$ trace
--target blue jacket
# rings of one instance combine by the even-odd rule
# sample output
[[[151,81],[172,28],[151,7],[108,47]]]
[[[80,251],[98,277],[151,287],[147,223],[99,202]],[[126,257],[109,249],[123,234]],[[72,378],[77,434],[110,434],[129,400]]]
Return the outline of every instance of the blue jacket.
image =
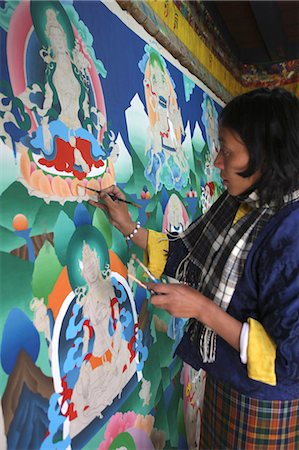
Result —
[[[273,386],[250,379],[247,374],[247,366],[241,362],[239,353],[218,335],[217,342],[216,360],[212,363],[203,363],[197,348],[190,341],[189,336],[186,332],[176,350],[176,354],[189,364],[196,369],[203,368],[213,378],[229,385],[242,394],[263,400],[286,400],[299,399],[299,201],[282,208],[268,223],[261,232],[250,251],[247,258],[242,276],[238,282],[227,311],[232,316],[243,323],[250,317],[260,322],[277,346],[277,353],[275,365],[277,384]],[[177,240],[170,244],[165,273],[173,278],[178,263],[184,255],[185,251],[184,246]]]

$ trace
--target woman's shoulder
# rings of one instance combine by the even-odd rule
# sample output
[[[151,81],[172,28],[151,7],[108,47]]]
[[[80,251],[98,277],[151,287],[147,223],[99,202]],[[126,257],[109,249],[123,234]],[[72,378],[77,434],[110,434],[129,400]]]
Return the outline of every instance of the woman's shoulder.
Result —
[[[283,257],[283,255],[288,255],[288,258],[293,257],[299,260],[299,201],[287,205],[277,212],[269,221],[265,226],[259,235],[252,248],[252,254],[261,257],[264,255],[268,255],[272,252]]]
[[[288,236],[291,238],[299,241],[299,201],[297,201],[287,205],[277,212],[269,222],[269,231],[266,225],[265,233],[269,233],[273,240],[275,237],[279,239]]]

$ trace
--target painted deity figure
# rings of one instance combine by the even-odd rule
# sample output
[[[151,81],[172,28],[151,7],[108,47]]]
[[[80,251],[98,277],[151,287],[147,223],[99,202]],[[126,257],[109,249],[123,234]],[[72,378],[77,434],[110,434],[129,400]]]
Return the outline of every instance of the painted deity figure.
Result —
[[[71,422],[71,436],[75,435],[97,416],[102,417],[103,410],[112,403],[113,399],[118,395],[120,396],[123,388],[136,370],[136,365],[128,346],[128,342],[122,337],[122,329],[119,306],[116,299],[110,276],[102,277],[99,261],[96,250],[92,250],[88,244],[84,242],[82,254],[82,273],[87,285],[87,291],[79,301],[82,308],[82,313],[85,320],[84,325],[83,348],[82,352],[85,357],[80,369],[79,377],[74,387],[71,399],[73,403],[77,418]]]
[[[101,145],[100,133],[106,124],[105,116],[93,103],[95,99],[90,81],[90,76],[91,63],[86,50],[82,41],[75,37],[72,26],[63,8],[58,3],[56,7],[36,6],[34,1],[32,5],[34,27],[42,46],[39,54],[46,66],[44,84],[41,88],[42,81],[27,87],[20,97],[24,103],[37,117],[37,128],[30,141],[30,149],[35,163],[44,170],[54,175],[74,176],[80,180],[88,176],[97,176],[105,170],[105,165],[104,161],[108,155]],[[33,94],[42,93],[44,97],[42,105],[35,104]],[[38,157],[42,153],[43,157]]]
[[[149,160],[145,170],[145,176],[154,186],[156,191],[161,190],[163,185],[168,189],[178,188],[179,189],[187,184],[188,180],[189,167],[187,159],[182,148],[182,135],[184,135],[184,129],[180,109],[179,109],[173,83],[167,71],[165,62],[161,56],[154,50],[146,45],[147,59],[144,69],[144,81],[146,101],[150,125],[148,132],[148,142],[145,150]],[[142,67],[142,63],[138,66]]]
[[[202,212],[205,213],[210,207],[221,192],[222,183],[219,169],[214,166],[214,161],[217,157],[220,145],[219,146],[218,131],[218,114],[213,100],[205,93],[203,94],[202,111],[202,121],[205,128],[208,151],[206,152],[203,164],[204,166],[204,175],[203,179],[204,183],[201,194],[201,204]]]
[[[212,99],[204,92],[204,99],[202,105],[203,111],[202,116],[202,120],[205,127],[207,142],[211,156],[213,162],[218,153],[219,146],[218,133],[218,114]]]
[[[40,298],[34,297],[30,303],[30,308],[34,315],[33,323],[38,331],[44,333],[46,340],[49,346],[48,352],[50,361],[52,358],[52,345],[51,341],[50,320],[47,311],[48,311],[46,306],[44,302],[44,298]]]
[[[165,211],[162,230],[164,232],[176,233],[180,233],[184,231],[188,226],[190,222],[187,212],[184,206],[179,198],[176,194],[172,194],[170,197],[167,205]]]
[[[67,43],[66,34],[56,17],[55,10],[48,9],[46,12],[47,19],[45,33],[48,38],[50,46],[47,50],[42,49],[40,53],[43,58],[46,62],[55,64],[55,70],[53,74],[52,80],[59,99],[61,110],[58,119],[65,123],[69,128],[74,129],[79,128],[81,124],[78,117],[79,105],[79,99],[81,92],[81,87],[79,82],[73,72],[72,60]],[[46,87],[46,101],[50,107],[53,100],[53,93],[48,81]],[[88,109],[86,103],[86,95],[84,99],[85,105],[84,109],[87,113]],[[88,66],[88,61],[84,60],[86,69]]]
[[[188,428],[186,429],[186,433],[188,448],[195,450],[199,448],[202,412],[206,376],[204,370],[195,371],[192,367],[185,363],[184,363],[181,375],[181,381],[184,386],[184,415],[185,423],[188,423]]]
[[[83,98],[82,107],[85,120],[90,120],[89,106],[88,97],[85,89],[79,81],[79,77],[74,74],[74,66],[80,74],[85,72],[89,65],[88,61],[78,49],[78,42],[73,50],[73,54],[80,56],[80,65],[75,64],[75,57],[72,58],[68,48],[66,34],[56,17],[56,12],[49,8],[46,12],[46,27],[45,32],[49,42],[49,46],[48,50],[42,49],[39,54],[49,66],[56,66],[52,75],[52,82],[59,101],[61,111],[58,116],[58,120],[65,124],[71,130],[75,130],[81,127],[79,116],[80,107],[79,100],[83,93]],[[78,169],[89,174],[90,169],[81,152],[76,146],[76,137],[70,133],[69,142],[74,149],[74,166]],[[44,149],[49,152],[52,137],[48,127],[48,114],[42,118],[42,124],[44,145]],[[45,88],[45,99],[43,109],[47,111],[52,107],[54,91],[50,85],[50,80],[47,80]],[[87,131],[91,132],[90,124]]]
[[[202,187],[202,197],[201,195],[202,212],[203,214],[208,211],[208,210],[211,206],[214,200],[213,198],[215,187],[214,183],[210,181],[206,183],[204,187]]]

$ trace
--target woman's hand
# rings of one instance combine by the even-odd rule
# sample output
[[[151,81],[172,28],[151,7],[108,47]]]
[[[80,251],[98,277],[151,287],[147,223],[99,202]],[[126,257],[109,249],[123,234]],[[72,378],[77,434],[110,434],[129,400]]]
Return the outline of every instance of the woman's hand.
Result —
[[[155,292],[155,295],[152,295],[151,302],[154,306],[164,309],[175,317],[182,318],[194,318],[212,329],[230,344],[235,350],[240,351],[240,336],[242,324],[223,310],[211,300],[196,290],[184,284],[174,283],[175,284],[153,283],[146,283],[147,287]]]
[[[158,284],[154,283],[145,283],[149,288],[153,290],[156,294],[151,297],[151,303],[155,306],[164,309],[175,317],[182,318],[195,318],[198,320],[202,321],[204,310],[207,309],[212,302],[206,297],[196,290],[184,284],[174,283],[169,284],[161,283]]]
[[[126,203],[116,200],[120,199],[126,200],[125,196],[117,186],[114,185],[102,190],[99,194],[99,201],[88,200],[90,204],[105,211],[111,224],[117,228],[124,236],[130,235],[136,227],[136,222],[133,221],[130,214]],[[139,228],[137,233],[131,238],[135,244],[144,250],[147,250],[148,231],[144,228]]]
[[[114,185],[102,190],[99,194],[99,201],[97,202],[92,200],[88,200],[90,204],[101,209],[107,213],[110,223],[114,226],[121,232],[124,234],[129,234],[135,227],[135,223],[133,222],[128,210],[127,204],[123,202],[118,202],[117,199],[119,198],[125,200],[125,196],[120,190],[117,186]]]

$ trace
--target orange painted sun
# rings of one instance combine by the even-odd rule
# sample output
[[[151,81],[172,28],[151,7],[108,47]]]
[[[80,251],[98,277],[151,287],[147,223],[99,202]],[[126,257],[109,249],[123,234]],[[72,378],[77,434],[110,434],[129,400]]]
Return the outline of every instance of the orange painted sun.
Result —
[[[28,220],[26,216],[22,214],[17,214],[13,219],[12,225],[13,225],[14,230],[19,231],[24,230],[28,228]]]

